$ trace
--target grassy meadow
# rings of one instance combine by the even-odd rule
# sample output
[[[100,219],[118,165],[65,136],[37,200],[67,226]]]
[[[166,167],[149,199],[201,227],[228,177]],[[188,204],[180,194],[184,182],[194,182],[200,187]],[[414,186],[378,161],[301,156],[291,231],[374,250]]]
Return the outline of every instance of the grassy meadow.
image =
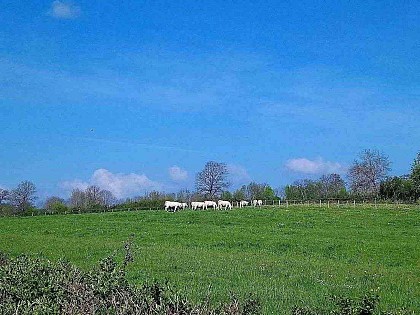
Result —
[[[143,211],[5,218],[0,218],[0,250],[14,256],[24,253],[43,256],[54,260],[64,257],[81,267],[90,267],[101,259],[114,253],[121,255],[124,242],[134,233],[134,261],[129,267],[129,279],[134,283],[141,283],[147,280],[169,281],[172,286],[195,301],[204,299],[210,290],[213,302],[228,298],[230,291],[241,297],[254,292],[261,300],[265,314],[289,314],[293,306],[329,307],[331,295],[359,297],[369,292],[378,294],[380,298],[379,309],[389,311],[406,308],[420,314],[420,208],[403,209],[365,208],[323,208],[303,206],[288,207],[278,208],[268,207],[260,209],[248,208],[229,211],[183,211],[175,213],[160,211]]]

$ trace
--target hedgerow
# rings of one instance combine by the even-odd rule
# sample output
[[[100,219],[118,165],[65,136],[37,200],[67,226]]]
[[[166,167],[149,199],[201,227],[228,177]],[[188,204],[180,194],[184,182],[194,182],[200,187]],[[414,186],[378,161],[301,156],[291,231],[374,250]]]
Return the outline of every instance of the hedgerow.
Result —
[[[10,258],[0,252],[0,314],[116,314],[190,315],[247,315],[260,314],[261,308],[258,299],[250,297],[242,301],[232,295],[229,302],[215,306],[210,306],[209,300],[199,304],[194,304],[176,293],[168,284],[148,283],[138,286],[134,286],[127,281],[125,268],[132,258],[128,247],[126,243],[126,253],[124,261],[119,264],[113,255],[106,258],[90,271],[84,271],[64,260],[53,262],[49,260],[25,255],[14,258]]]

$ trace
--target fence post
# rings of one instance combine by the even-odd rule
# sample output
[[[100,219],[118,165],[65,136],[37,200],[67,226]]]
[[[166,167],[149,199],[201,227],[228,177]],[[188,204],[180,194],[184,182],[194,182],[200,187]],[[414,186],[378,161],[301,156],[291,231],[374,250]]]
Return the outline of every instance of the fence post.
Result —
[[[288,200],[286,200],[286,205],[287,209],[289,205],[288,203]]]
[[[375,197],[375,210],[377,207],[377,199]]]
[[[281,203],[280,198],[278,201],[278,204],[280,207]]]
[[[340,200],[338,198],[337,206],[340,207]]]
[[[328,199],[327,207],[330,208],[330,201]]]
[[[321,209],[322,205],[322,200],[320,198],[319,202],[319,206]]]
[[[356,203],[354,198],[353,203],[353,207],[355,208],[356,207]]]

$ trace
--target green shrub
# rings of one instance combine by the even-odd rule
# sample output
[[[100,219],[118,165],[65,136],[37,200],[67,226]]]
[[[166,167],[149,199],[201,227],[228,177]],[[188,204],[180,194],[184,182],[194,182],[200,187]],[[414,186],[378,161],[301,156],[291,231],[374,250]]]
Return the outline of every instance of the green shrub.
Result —
[[[69,211],[68,207],[64,204],[60,202],[55,202],[50,205],[49,210],[50,212],[60,214],[67,213]]]
[[[13,215],[15,211],[14,207],[8,204],[0,204],[0,217],[3,216],[11,216]]]
[[[331,299],[334,305],[332,310],[314,309],[306,306],[300,307],[295,306],[292,311],[292,315],[322,315],[326,314],[333,315],[371,315],[375,314],[382,315],[414,315],[414,311],[409,311],[404,309],[393,312],[382,312],[377,310],[377,306],[379,302],[379,296],[375,294],[367,294],[362,297],[358,299],[346,298],[345,297],[333,296]]]
[[[0,314],[157,314],[185,315],[192,314],[203,315],[207,314],[244,315],[259,314],[261,308],[257,299],[251,297],[242,302],[233,297],[229,303],[212,308],[206,303],[195,305],[180,296],[167,285],[162,285],[157,283],[145,284],[139,287],[129,284],[126,278],[125,271],[126,261],[122,264],[118,264],[112,256],[101,261],[98,266],[87,272],[83,271],[63,260],[54,263],[45,259],[22,256],[15,258],[9,258],[0,253]],[[126,254],[126,259],[131,256]]]

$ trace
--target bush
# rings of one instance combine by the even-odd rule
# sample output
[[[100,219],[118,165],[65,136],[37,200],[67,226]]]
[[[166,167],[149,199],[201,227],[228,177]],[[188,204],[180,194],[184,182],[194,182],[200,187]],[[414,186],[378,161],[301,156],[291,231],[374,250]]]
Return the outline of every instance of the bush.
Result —
[[[393,312],[381,312],[376,310],[377,306],[379,302],[379,296],[375,294],[367,294],[362,297],[358,299],[347,298],[343,297],[333,296],[331,299],[334,305],[332,310],[313,309],[305,306],[303,307],[299,307],[295,306],[292,311],[292,315],[322,315],[326,314],[333,315],[371,315],[375,314],[382,315],[415,315],[414,311],[410,311],[403,309]]]
[[[9,258],[0,253],[0,314],[157,314],[186,315],[190,314],[203,315],[209,314],[232,315],[251,315],[260,313],[260,305],[257,299],[251,297],[242,302],[232,296],[230,302],[213,308],[207,303],[196,305],[181,297],[167,285],[162,285],[157,283],[145,284],[139,287],[129,284],[126,278],[125,269],[127,261],[122,264],[118,264],[113,256],[106,258],[90,271],[84,272],[63,259],[55,263],[45,259],[22,256],[15,258]]]
[[[6,204],[0,204],[0,217],[3,216],[12,216],[14,214],[15,210],[13,206]]]
[[[64,204],[59,202],[54,202],[56,203],[51,204],[48,210],[52,213],[63,214],[68,212],[69,211],[68,207]]]

